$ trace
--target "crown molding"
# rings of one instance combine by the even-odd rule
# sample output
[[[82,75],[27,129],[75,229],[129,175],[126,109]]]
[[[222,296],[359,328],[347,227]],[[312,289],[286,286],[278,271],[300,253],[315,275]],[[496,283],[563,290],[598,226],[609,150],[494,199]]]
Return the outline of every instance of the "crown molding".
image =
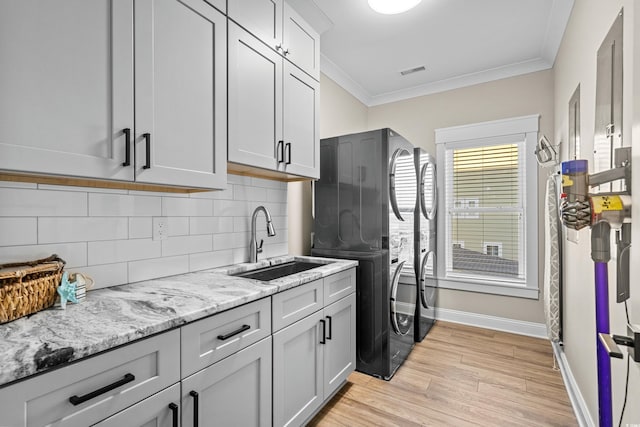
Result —
[[[345,72],[338,66],[324,55],[321,53],[320,58],[321,72],[331,79],[361,102],[368,107],[371,106],[371,95]]]
[[[574,0],[554,0],[551,9],[545,36],[541,51],[541,57],[553,66],[566,28],[574,5]]]

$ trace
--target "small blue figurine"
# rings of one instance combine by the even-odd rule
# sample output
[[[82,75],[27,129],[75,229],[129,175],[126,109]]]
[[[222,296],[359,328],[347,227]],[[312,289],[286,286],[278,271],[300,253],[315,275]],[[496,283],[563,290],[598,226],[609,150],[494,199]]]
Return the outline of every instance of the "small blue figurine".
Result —
[[[57,289],[58,294],[60,295],[61,303],[61,307],[65,310],[67,301],[70,301],[74,303],[78,303],[78,300],[76,298],[76,282],[69,282],[68,276],[68,272],[64,272],[62,278],[61,283]]]

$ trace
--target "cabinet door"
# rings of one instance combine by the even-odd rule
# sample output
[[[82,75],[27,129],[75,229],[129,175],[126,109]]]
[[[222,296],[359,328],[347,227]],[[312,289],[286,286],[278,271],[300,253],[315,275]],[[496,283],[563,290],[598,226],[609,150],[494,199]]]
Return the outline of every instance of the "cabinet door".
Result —
[[[140,402],[94,425],[101,427],[120,427],[125,426],[136,427],[179,427],[180,384],[176,384],[171,387]]]
[[[282,36],[283,0],[230,0],[228,3],[228,16],[236,22],[265,43],[272,49],[276,49],[281,46]]]
[[[133,3],[127,0],[61,0],[53,2],[36,0],[2,0],[0,4],[0,121],[0,169],[18,171],[125,180],[133,180],[133,166],[122,166],[126,158],[127,147],[124,129],[133,130]]]
[[[182,427],[197,425],[206,426],[216,425],[223,426],[271,426],[272,402],[271,396],[272,388],[272,341],[270,337],[244,349],[187,378],[182,381]]]
[[[315,178],[319,178],[319,131],[318,126],[319,104],[319,83],[290,63],[285,60],[284,89],[284,134],[285,148],[283,169],[288,173]]]
[[[273,394],[274,426],[291,426],[300,425],[323,403],[323,379],[322,375],[323,363],[323,332],[320,320],[323,320],[323,312],[319,311],[313,314],[273,335]]]
[[[346,380],[350,373],[354,371],[356,362],[356,295],[352,294],[330,305],[324,309],[324,314],[327,321],[327,336],[324,357],[324,399],[328,398]]]
[[[283,58],[247,32],[230,22],[229,27],[229,75],[228,84],[229,144],[228,161],[273,170],[282,162],[282,154],[283,144],[278,142],[282,140],[282,66]],[[242,3],[241,1],[236,1],[229,4]]]
[[[136,147],[136,181],[193,187],[226,188],[226,17],[203,0],[137,0],[135,11],[135,39]]]
[[[285,57],[306,72],[316,80],[320,80],[320,36],[311,26],[299,16],[287,2],[284,6],[283,52]]]

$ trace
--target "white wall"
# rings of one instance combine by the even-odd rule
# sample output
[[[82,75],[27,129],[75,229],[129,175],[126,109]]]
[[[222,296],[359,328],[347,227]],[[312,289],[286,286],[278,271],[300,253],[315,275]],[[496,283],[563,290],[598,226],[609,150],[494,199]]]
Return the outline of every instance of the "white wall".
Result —
[[[261,257],[287,254],[287,193],[286,184],[274,181],[229,175],[229,188],[224,191],[187,194],[155,193],[5,182],[0,182],[0,264],[42,258],[55,252],[67,262],[67,270],[84,272],[95,279],[97,288],[110,286],[248,261],[250,218],[254,208],[262,204],[270,210],[277,233],[276,237],[267,237],[264,217],[258,217],[259,238],[265,239],[265,252]],[[153,240],[153,221],[159,217],[166,217],[169,237],[165,240]]]
[[[633,138],[633,160],[634,188],[639,189],[640,154],[640,18],[637,0],[576,0],[554,67],[555,77],[554,97],[555,101],[555,140],[568,141],[568,101],[579,83],[581,94],[581,157],[593,161],[593,146],[595,118],[596,52],[620,10],[624,6],[624,25],[623,48],[624,56],[623,139],[628,146]],[[592,420],[597,424],[598,417],[596,357],[594,277],[590,256],[590,234],[588,230],[581,230],[578,244],[566,242],[565,263],[565,354],[580,391],[586,402]],[[637,403],[640,390],[640,367],[632,363],[627,411],[623,424],[640,424],[640,407]],[[610,295],[611,329],[613,333],[625,334],[624,306],[615,302],[615,259],[609,264],[610,278]],[[614,422],[617,426],[621,410],[624,387],[625,362],[612,359],[613,376]],[[640,265],[632,262],[631,281],[631,322],[640,323],[640,283],[634,279],[640,277]],[[640,227],[634,225],[632,241],[637,245],[631,249],[630,259],[639,260],[637,244],[640,240]],[[640,198],[637,191],[633,197],[634,208],[633,216],[638,219]],[[568,147],[562,146],[563,156],[567,159]]]

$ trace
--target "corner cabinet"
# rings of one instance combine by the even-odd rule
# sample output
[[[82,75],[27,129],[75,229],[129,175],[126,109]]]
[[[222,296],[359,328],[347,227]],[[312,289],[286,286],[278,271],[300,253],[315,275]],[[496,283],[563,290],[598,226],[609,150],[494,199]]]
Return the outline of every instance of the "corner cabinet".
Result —
[[[319,179],[319,82],[281,54],[234,22],[229,21],[228,60],[228,110],[229,120],[228,159],[231,163],[273,171],[285,176],[289,175]],[[230,12],[237,6],[230,5]]]
[[[134,3],[124,0],[61,0],[54,2],[24,0],[0,2],[0,38],[12,41],[0,45],[3,69],[0,87],[0,171],[43,174],[205,188],[224,188],[226,184],[226,17],[203,0],[141,0]]]

